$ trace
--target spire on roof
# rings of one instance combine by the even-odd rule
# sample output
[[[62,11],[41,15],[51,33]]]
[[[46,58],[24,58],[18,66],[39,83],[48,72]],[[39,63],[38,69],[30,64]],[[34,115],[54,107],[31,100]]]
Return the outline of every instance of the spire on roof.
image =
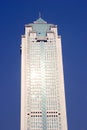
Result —
[[[41,12],[39,12],[39,18],[41,18]]]
[[[47,22],[41,18],[41,12],[39,12],[39,18],[35,21],[33,22],[35,23],[42,24],[46,24]]]

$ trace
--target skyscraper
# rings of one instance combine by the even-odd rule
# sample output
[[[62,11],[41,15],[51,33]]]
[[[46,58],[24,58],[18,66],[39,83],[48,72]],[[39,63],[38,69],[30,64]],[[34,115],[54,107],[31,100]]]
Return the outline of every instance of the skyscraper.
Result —
[[[41,18],[39,18],[34,22],[30,24],[25,25],[25,33],[22,37],[21,50],[21,126],[20,130],[67,130],[67,122],[66,113],[65,96],[64,85],[63,72],[62,59],[61,42],[61,38],[58,34],[57,30],[57,26],[53,24],[49,24]]]

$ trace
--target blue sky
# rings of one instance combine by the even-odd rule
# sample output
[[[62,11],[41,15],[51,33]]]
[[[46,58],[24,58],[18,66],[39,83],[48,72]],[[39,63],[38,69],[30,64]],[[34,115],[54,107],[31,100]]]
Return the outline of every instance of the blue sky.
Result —
[[[5,0],[0,2],[0,64],[0,118],[0,130],[19,130],[20,124],[20,53],[21,35],[24,34],[24,25],[31,22],[35,21],[38,17],[39,12],[41,12],[42,18],[49,23],[52,23],[58,25],[58,29],[59,33],[62,37],[63,59],[64,67],[65,83],[67,110],[68,126],[69,130],[87,130],[87,1],[85,0],[72,0],[74,1],[66,0],[67,1],[61,0],[36,0],[11,0],[5,1]]]

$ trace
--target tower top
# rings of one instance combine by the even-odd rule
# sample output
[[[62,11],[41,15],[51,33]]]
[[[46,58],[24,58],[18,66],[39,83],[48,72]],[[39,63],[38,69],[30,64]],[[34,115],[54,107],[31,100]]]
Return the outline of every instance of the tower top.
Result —
[[[39,18],[35,21],[34,22],[34,23],[41,24],[46,24],[47,22],[41,18],[41,15],[39,13]]]

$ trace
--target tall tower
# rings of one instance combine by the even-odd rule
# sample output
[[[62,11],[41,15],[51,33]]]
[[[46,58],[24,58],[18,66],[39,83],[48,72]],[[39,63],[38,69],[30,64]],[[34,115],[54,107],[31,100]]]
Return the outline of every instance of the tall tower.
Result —
[[[22,36],[21,51],[21,126],[20,130],[67,130],[67,122],[66,113],[65,96],[64,85],[62,60],[61,41],[61,37],[58,35],[57,30],[57,26],[52,24],[49,24],[41,18],[39,18],[33,23],[25,25],[25,35]]]

